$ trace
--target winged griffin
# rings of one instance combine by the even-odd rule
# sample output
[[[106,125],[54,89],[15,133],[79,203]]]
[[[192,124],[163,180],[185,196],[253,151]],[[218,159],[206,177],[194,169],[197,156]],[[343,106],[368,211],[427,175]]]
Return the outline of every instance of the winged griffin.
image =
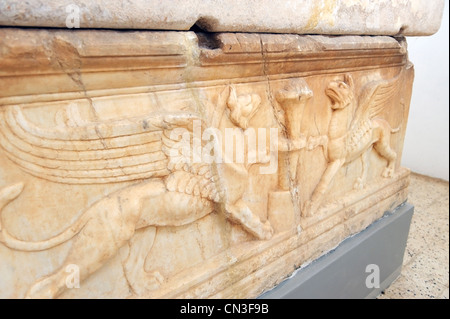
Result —
[[[328,158],[328,164],[310,199],[304,203],[303,210],[303,216],[311,216],[319,207],[325,194],[338,170],[343,166],[361,157],[362,161],[362,174],[355,183],[355,188],[362,188],[367,170],[364,154],[373,147],[379,155],[387,160],[387,165],[381,175],[386,178],[393,177],[397,155],[390,145],[391,134],[398,132],[399,128],[392,129],[389,122],[379,116],[398,90],[400,85],[401,74],[390,80],[381,80],[370,82],[364,86],[358,99],[355,90],[355,86],[352,76],[348,74],[344,75],[344,80],[331,81],[325,91],[331,102],[332,114],[328,129],[328,142],[326,154]]]
[[[182,127],[188,129],[192,138],[192,121],[196,119],[205,123],[198,115],[186,112],[158,113],[142,118],[85,123],[76,120],[76,116],[57,115],[59,121],[65,122],[65,126],[48,129],[37,126],[27,120],[19,107],[8,107],[0,114],[0,144],[8,157],[28,173],[55,182],[78,184],[94,184],[129,181],[135,183],[106,196],[89,207],[76,222],[58,235],[43,241],[23,241],[13,236],[0,223],[0,243],[14,250],[27,251],[40,251],[54,247],[73,238],[73,244],[61,268],[52,274],[36,282],[28,291],[26,297],[56,297],[65,290],[65,265],[76,264],[80,267],[81,281],[98,269],[123,246],[131,240],[137,230],[152,226],[176,226],[188,224],[214,211],[221,212],[230,220],[242,226],[245,231],[262,240],[272,237],[272,228],[268,222],[264,223],[249,209],[242,199],[248,177],[246,164],[227,163],[219,164],[171,162],[167,154],[177,141],[170,138],[172,129]],[[218,96],[215,108],[207,122],[213,127],[221,128],[224,116],[228,112],[231,121],[237,125],[242,124],[245,128],[262,100],[256,95],[237,96],[233,87],[227,87]],[[24,185],[20,183],[0,189],[0,210],[22,192]],[[148,276],[145,280],[157,282],[162,280],[157,272]],[[133,271],[130,260],[127,270]],[[151,248],[152,240],[147,245]],[[131,253],[130,258],[137,257]]]

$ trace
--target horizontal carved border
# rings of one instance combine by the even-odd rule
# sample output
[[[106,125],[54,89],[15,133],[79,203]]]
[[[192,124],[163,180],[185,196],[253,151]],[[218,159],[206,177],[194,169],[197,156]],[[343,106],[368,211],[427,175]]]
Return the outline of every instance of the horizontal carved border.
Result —
[[[332,73],[348,72],[405,65],[407,61],[405,40],[401,38],[357,36],[338,37],[260,34],[218,34],[206,36],[192,32],[169,32],[83,31],[20,29],[0,28],[0,46],[6,48],[0,52],[0,105],[17,104],[42,101],[51,101],[121,94],[129,94],[186,88],[220,85],[225,83],[250,82]]]

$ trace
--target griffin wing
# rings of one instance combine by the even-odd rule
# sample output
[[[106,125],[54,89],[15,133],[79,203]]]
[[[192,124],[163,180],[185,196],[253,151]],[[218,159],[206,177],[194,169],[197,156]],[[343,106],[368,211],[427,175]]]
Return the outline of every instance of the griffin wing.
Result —
[[[173,116],[161,113],[148,115],[147,117],[131,118],[102,122],[93,122],[74,127],[68,126],[64,127],[44,128],[29,121],[18,106],[5,107],[0,114],[0,145],[11,160],[25,171],[35,176],[56,182],[70,184],[97,184],[129,181],[155,177],[162,177],[168,175],[171,171],[168,167],[168,158],[163,150],[162,135],[169,135],[164,132],[178,125],[182,125],[187,129],[192,126],[185,124],[198,117],[188,112],[180,112]]]
[[[395,95],[399,91],[401,80],[401,72],[399,75],[389,80],[384,80],[372,81],[365,85],[359,98],[358,108],[357,109],[353,120],[351,126],[352,127],[363,121],[371,119],[377,116],[381,113],[388,103]]]

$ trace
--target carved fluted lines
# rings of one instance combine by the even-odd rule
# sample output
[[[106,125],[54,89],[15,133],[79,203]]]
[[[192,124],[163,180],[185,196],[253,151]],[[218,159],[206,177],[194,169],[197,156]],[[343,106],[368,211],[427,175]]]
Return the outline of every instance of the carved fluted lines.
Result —
[[[37,145],[30,142],[17,134],[17,131],[12,129],[6,121],[0,121],[0,128],[6,142],[7,141],[15,148],[26,153],[31,154],[37,157],[44,159],[60,160],[69,162],[70,161],[95,161],[128,157],[155,152],[160,150],[161,141],[159,139],[146,143],[135,145],[120,147],[105,149],[100,151],[96,150],[81,151],[71,150],[64,150],[49,148],[48,145]]]
[[[155,176],[162,176],[154,173],[154,172],[164,170],[167,166],[167,160],[165,159],[146,163],[115,168],[106,168],[83,170],[61,169],[50,168],[27,161],[19,157],[17,157],[8,152],[8,157],[20,166],[36,176],[44,175],[50,177],[54,177],[82,179],[84,178],[93,179],[115,178],[123,176],[126,180],[133,180],[132,175],[136,175],[148,177]],[[130,176],[130,178],[126,178],[126,177]]]
[[[120,176],[108,177],[101,177],[103,178],[95,177],[80,178],[70,177],[63,177],[51,175],[41,174],[25,169],[23,170],[36,177],[44,179],[49,181],[56,182],[64,184],[80,184],[85,185],[92,184],[105,184],[134,181],[143,180],[151,178],[161,177],[165,176],[169,174],[169,171],[165,168],[160,169],[153,169],[149,171],[141,173],[132,174],[128,174]],[[165,167],[165,164],[160,166]]]
[[[6,111],[5,116],[5,120],[8,124],[11,130],[21,139],[29,141],[31,145],[57,150],[67,150],[79,152],[82,151],[87,151],[104,150],[124,147],[152,142],[159,140],[160,128],[150,130],[146,132],[134,133],[131,132],[127,135],[112,137],[104,136],[96,132],[95,134],[96,140],[91,135],[91,139],[78,137],[74,134],[71,139],[63,139],[43,137],[35,134],[37,130],[43,130],[28,122],[24,127],[23,121],[18,121],[16,117],[10,112]],[[33,133],[29,131],[29,127],[34,127]],[[115,125],[115,123],[111,123],[110,126]]]
[[[50,129],[38,127],[26,119],[20,107],[8,107],[6,113],[8,119],[14,119],[19,126],[25,131],[35,136],[50,140],[77,141],[95,141],[102,139],[134,135],[144,133],[151,131],[156,131],[160,130],[160,126],[154,125],[160,123],[161,119],[156,115],[149,116],[148,118],[129,118],[112,121],[89,123],[83,126],[61,128],[57,127]]]
[[[5,134],[1,133],[5,140],[1,142],[3,149],[12,155],[30,163],[38,163],[38,166],[45,168],[54,169],[71,170],[75,171],[80,170],[96,170],[120,168],[140,165],[166,159],[166,157],[163,152],[150,149],[146,152],[135,156],[125,155],[121,157],[108,159],[80,160],[60,160],[41,156],[37,156],[20,148],[14,143],[8,143]]]
[[[51,140],[39,138],[30,134],[20,127],[12,114],[3,114],[3,121],[0,121],[0,144],[8,158],[32,175],[57,182],[83,184],[119,182],[168,175],[167,158],[161,150],[161,142],[160,138],[161,132],[150,132],[146,134],[138,134],[141,139],[149,135],[151,142],[139,145],[109,149],[84,151],[51,149]],[[61,146],[70,145],[70,141],[59,141]],[[88,149],[90,141],[77,141],[85,144]],[[131,139],[136,135],[132,135],[127,137]]]
[[[165,157],[161,150],[161,141],[159,136],[152,137],[155,141],[136,146],[108,149],[103,150],[100,152],[94,150],[90,151],[73,151],[53,149],[31,143],[22,137],[24,136],[18,136],[18,130],[14,130],[15,126],[8,121],[1,121],[0,126],[3,139],[0,141],[4,149],[13,153],[17,152],[24,156],[31,158],[33,162],[45,162],[51,165],[44,167],[55,168],[63,167],[67,165],[74,169],[85,169],[87,165],[96,169],[108,168],[108,161],[113,160],[117,167],[126,166],[132,166],[125,163],[130,162],[141,164],[146,161],[139,160],[147,157],[149,161],[165,159]],[[157,132],[158,136],[162,132]]]
[[[115,177],[125,177],[121,180],[132,180],[138,178],[145,178],[165,175],[156,172],[163,171],[167,175],[167,157],[161,152],[155,152],[132,157],[131,156],[120,159],[89,161],[61,161],[37,157],[22,151],[12,144],[6,142],[5,136],[2,131],[0,145],[9,159],[33,175],[38,176],[48,176],[49,179],[54,180],[50,177],[72,178],[89,179],[94,178],[107,179],[99,183],[115,181]]]
[[[144,165],[133,166],[116,169],[104,169],[95,171],[91,170],[87,171],[78,171],[60,170],[44,168],[32,163],[24,161],[14,156],[9,152],[5,150],[7,157],[26,172],[34,176],[55,182],[67,184],[104,184],[116,182],[121,182],[145,179],[153,177],[159,177],[166,176],[169,172],[167,169],[167,160],[162,160]],[[83,176],[77,176],[78,173]]]
[[[2,147],[8,158],[27,172],[34,176],[57,182],[73,184],[92,184],[128,181],[153,177],[159,177],[167,175],[169,172],[167,169],[167,159],[163,155],[164,159],[156,160],[142,164],[123,166],[119,163],[117,168],[106,168],[106,167],[95,169],[91,168],[84,170],[81,167],[77,170],[66,168],[51,168],[43,166],[41,161],[32,162],[27,159],[17,156],[17,151],[9,149],[2,143]],[[82,162],[87,168],[90,164]],[[21,155],[26,154],[23,151]],[[133,158],[128,160],[132,162]],[[47,160],[44,164],[48,163]]]

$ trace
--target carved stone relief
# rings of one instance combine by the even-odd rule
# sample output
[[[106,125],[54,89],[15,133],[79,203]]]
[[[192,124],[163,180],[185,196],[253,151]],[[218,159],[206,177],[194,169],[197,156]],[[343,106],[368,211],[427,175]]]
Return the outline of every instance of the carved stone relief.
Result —
[[[26,71],[13,73],[10,52],[2,53],[0,82],[9,88],[0,95],[0,270],[1,277],[0,297],[16,298],[127,297],[253,297],[276,284],[296,268],[331,249],[348,236],[361,230],[406,199],[409,171],[399,166],[408,110],[413,69],[407,62],[403,42],[381,36],[375,41],[356,36],[350,43],[337,38],[332,45],[322,42],[322,37],[242,34],[219,34],[213,39],[200,40],[191,32],[177,34],[145,32],[139,36],[110,32],[111,40],[143,47],[131,57],[126,51],[105,62],[97,59],[108,56],[105,48],[95,46],[91,36],[79,31],[73,38],[60,31],[40,34],[54,50],[50,53],[38,44],[33,61],[21,54]],[[14,48],[16,54],[30,49],[20,45],[21,33],[2,39],[4,47]],[[75,289],[66,282],[72,268],[79,274],[79,289]],[[36,80],[47,77],[52,84],[45,87]],[[21,87],[27,80],[33,87]]]

